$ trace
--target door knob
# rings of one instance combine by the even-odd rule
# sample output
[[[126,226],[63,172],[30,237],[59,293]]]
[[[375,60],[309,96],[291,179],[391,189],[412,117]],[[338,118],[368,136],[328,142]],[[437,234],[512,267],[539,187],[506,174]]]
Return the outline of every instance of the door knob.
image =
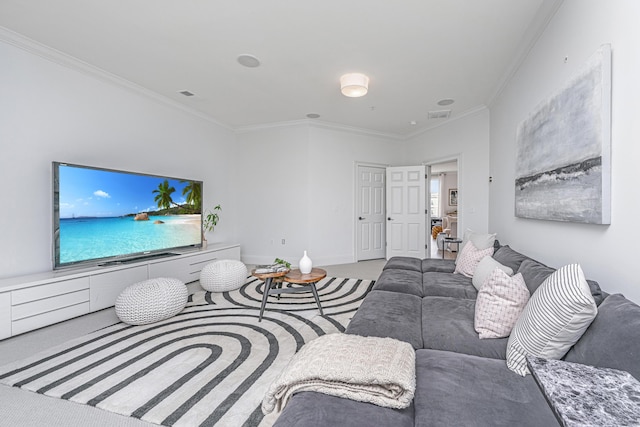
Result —
[[[392,221],[393,219],[390,217],[387,218],[388,221]]]
[[[364,220],[366,218],[362,217],[357,218],[360,220]]]

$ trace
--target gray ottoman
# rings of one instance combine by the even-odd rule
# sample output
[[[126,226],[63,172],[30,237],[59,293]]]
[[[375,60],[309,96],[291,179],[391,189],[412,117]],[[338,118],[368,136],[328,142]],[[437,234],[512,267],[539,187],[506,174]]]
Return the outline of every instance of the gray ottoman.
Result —
[[[187,302],[188,296],[188,290],[183,282],[174,278],[155,278],[136,283],[126,288],[118,297],[115,304],[115,310],[118,317],[125,323],[133,325],[144,325],[160,321],[174,316],[183,310]]]
[[[246,281],[248,273],[246,266],[241,261],[235,260],[218,260],[206,265],[200,272],[200,283],[203,289],[212,292],[222,292],[234,290],[240,288]]]

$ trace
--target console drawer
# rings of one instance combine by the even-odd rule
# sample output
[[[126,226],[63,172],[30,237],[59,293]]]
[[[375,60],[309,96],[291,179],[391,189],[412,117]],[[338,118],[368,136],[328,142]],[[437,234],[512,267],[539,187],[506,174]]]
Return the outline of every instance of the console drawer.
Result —
[[[89,289],[89,277],[75,278],[77,279],[63,280],[47,284],[12,291],[12,305],[18,305],[33,301],[44,299],[55,296],[87,289]]]
[[[12,321],[14,321],[38,315],[83,303],[89,303],[89,289],[84,289],[78,291],[50,297],[45,299],[41,299],[24,303],[23,304],[13,305],[11,312]]]
[[[12,335],[16,335],[66,320],[85,314],[89,313],[89,302],[84,302],[78,304],[25,318],[13,321],[12,324]]]

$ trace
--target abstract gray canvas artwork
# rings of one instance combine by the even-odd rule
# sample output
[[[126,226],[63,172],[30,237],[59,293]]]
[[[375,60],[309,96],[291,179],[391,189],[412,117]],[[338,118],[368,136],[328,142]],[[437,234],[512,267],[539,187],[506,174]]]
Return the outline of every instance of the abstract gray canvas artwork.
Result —
[[[611,47],[605,44],[594,54],[580,71],[558,92],[539,105],[517,128],[517,142],[515,194],[515,213],[517,217],[596,224],[610,224],[611,78]]]

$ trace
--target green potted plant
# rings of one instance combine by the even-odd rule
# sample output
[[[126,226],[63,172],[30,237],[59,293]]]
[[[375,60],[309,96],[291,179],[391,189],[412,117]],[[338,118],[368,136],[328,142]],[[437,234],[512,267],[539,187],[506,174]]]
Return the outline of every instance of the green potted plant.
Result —
[[[220,219],[218,211],[221,211],[221,207],[222,206],[218,205],[213,208],[213,210],[209,210],[205,213],[203,222],[202,226],[203,248],[206,248],[207,244],[207,241],[205,236],[205,232],[213,232],[215,227]]]

